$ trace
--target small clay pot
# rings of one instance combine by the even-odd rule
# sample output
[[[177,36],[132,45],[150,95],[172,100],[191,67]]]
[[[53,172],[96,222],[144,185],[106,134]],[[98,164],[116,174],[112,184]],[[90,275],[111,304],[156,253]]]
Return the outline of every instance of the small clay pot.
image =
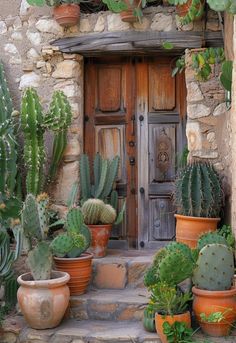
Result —
[[[220,218],[212,218],[194,217],[175,214],[176,222],[176,240],[177,242],[181,242],[186,244],[191,248],[196,248],[199,237],[203,234],[210,231],[216,231],[218,222],[220,221]]]
[[[162,343],[168,343],[166,336],[163,332],[163,326],[164,322],[168,322],[171,325],[178,321],[179,322],[184,322],[188,328],[191,328],[191,318],[190,313],[189,311],[185,312],[186,313],[171,316],[169,315],[164,316],[160,314],[156,313],[155,316],[155,320],[156,330],[160,338]]]
[[[100,258],[105,256],[106,255],[107,247],[112,227],[112,224],[105,224],[101,225],[86,225],[89,227],[91,234],[91,239],[92,237],[90,249],[95,258]]]
[[[188,0],[185,4],[179,5],[176,6],[176,12],[178,15],[178,16],[182,17],[186,16],[192,4],[192,0]],[[205,0],[201,0],[198,6],[197,5],[197,10],[201,12],[198,13],[200,13],[199,16],[196,17],[195,20],[199,20],[201,19],[203,15],[203,11],[200,11],[204,7],[205,3]]]
[[[218,337],[227,336],[232,328],[232,324],[236,319],[236,289],[234,286],[232,289],[223,291],[212,291],[204,290],[193,287],[192,291],[194,295],[193,310],[201,328],[203,332],[211,336]],[[210,315],[215,312],[220,312],[224,315],[224,320],[214,323],[210,323],[202,321],[200,314],[203,313],[208,317]]]
[[[80,257],[74,258],[64,258],[54,257],[55,268],[60,271],[67,272],[70,276],[70,280],[68,283],[71,295],[80,295],[85,293],[90,281],[92,272],[92,261],[93,255],[90,253],[83,253]]]
[[[54,18],[61,26],[65,26],[70,27],[75,25],[79,22],[80,14],[80,6],[77,4],[61,4],[63,5],[56,6],[53,8],[53,12]]]
[[[140,7],[141,5],[141,1],[139,0],[133,0],[133,2],[131,5],[130,0],[124,0],[127,6],[127,10],[122,11],[120,14],[122,21],[126,22],[133,23],[138,21],[138,17],[134,15],[134,9]]]
[[[20,308],[25,319],[31,328],[36,329],[48,329],[53,328],[59,325],[65,313],[69,303],[70,292],[67,283],[71,277],[67,273],[58,271],[52,271],[52,278],[48,280],[33,280],[31,273],[26,273],[18,277],[17,281],[20,285],[17,293],[17,297]]]

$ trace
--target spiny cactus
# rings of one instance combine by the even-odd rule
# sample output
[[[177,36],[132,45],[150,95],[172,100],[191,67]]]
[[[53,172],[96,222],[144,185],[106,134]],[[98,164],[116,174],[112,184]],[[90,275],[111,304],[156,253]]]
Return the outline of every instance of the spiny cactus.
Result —
[[[223,204],[223,191],[219,177],[212,165],[198,162],[187,166],[182,172],[180,176],[176,181],[176,189],[175,200],[178,212],[180,214],[188,216],[213,218],[218,217]]]
[[[104,206],[103,207],[100,215],[100,219],[101,223],[106,224],[113,224],[115,222],[117,215],[116,211],[111,205],[107,204]]]
[[[84,223],[82,212],[79,208],[73,208],[68,211],[66,221],[66,225],[67,233],[58,236],[52,241],[50,246],[54,254],[59,257],[68,257],[72,258],[79,257],[83,252],[87,250],[90,244],[91,240],[91,235],[89,230]]]
[[[99,199],[88,199],[88,200],[84,202],[81,209],[83,214],[85,224],[91,224],[89,225],[97,224],[101,221],[100,220],[101,213],[105,205],[103,201]]]
[[[199,238],[198,242],[197,247],[199,250],[200,251],[203,247],[207,245],[216,243],[218,244],[222,244],[227,246],[228,244],[226,240],[226,239],[216,232],[209,232],[204,234]]]
[[[167,251],[170,252],[181,252],[184,256],[185,254],[186,258],[192,259],[192,254],[191,250],[186,244],[179,242],[170,242],[166,247]]]
[[[28,253],[27,262],[34,280],[46,280],[50,279],[51,275],[52,265],[53,260],[52,259],[52,254],[49,245],[45,242],[42,241]]]
[[[37,195],[40,191],[42,189],[43,181],[42,177],[43,173],[43,164],[45,159],[44,140],[43,116],[43,112],[38,95],[35,89],[29,88],[25,90],[22,98],[21,117],[21,126],[24,136],[24,157],[25,163],[27,170],[26,183],[27,193],[31,193]]]
[[[167,256],[168,252],[166,248],[162,248],[156,253],[152,264],[147,270],[144,276],[144,285],[149,288],[149,287],[154,285],[158,283],[160,281],[159,276],[159,266],[162,260]]]
[[[115,180],[117,176],[119,164],[119,157],[117,156],[111,160],[107,160],[103,159],[99,154],[96,154],[94,161],[94,166],[93,170],[94,174],[94,183],[92,186],[90,179],[90,172],[88,156],[83,154],[80,158],[80,173],[81,195],[83,202],[90,198],[98,198],[104,200],[111,196],[111,194]]]
[[[222,244],[210,244],[201,249],[197,263],[196,267],[193,274],[193,282],[197,288],[212,291],[220,291],[231,289],[234,272],[234,259],[233,254],[230,248]]]

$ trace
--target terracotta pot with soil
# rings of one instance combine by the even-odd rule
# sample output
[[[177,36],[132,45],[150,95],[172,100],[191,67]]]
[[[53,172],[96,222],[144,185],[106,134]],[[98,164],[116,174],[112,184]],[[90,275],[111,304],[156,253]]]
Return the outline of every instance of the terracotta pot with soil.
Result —
[[[135,9],[141,10],[141,1],[139,0],[124,0],[127,6],[127,10],[122,11],[120,14],[122,21],[132,23],[137,22],[139,19],[137,15],[135,15]]]
[[[186,313],[170,316],[171,315],[166,315],[164,316],[160,314],[156,313],[155,316],[155,320],[156,330],[160,338],[162,343],[168,343],[166,336],[163,332],[163,324],[164,322],[168,322],[171,325],[175,323],[176,321],[180,322],[184,322],[188,328],[191,328],[191,318],[190,313],[189,311],[185,312]]]
[[[193,308],[195,314],[198,321],[203,332],[211,336],[219,337],[223,336],[227,336],[232,328],[232,324],[236,321],[236,289],[235,287],[229,290],[221,291],[211,291],[200,289],[193,287],[192,291],[194,295]],[[203,312],[207,317],[216,312],[222,312],[224,319],[218,322],[204,322],[200,316]]]
[[[79,22],[80,12],[80,6],[77,4],[61,4],[63,5],[55,6],[53,9],[53,14],[55,19],[61,26],[65,26],[70,27],[75,25]]]
[[[217,230],[217,225],[220,220],[220,218],[213,218],[195,217],[187,216],[176,214],[175,213],[176,223],[176,240],[177,242],[181,242],[186,244],[191,248],[196,248],[197,244],[197,242],[200,236],[207,232],[212,232]]]
[[[106,256],[106,254],[108,243],[112,228],[112,224],[105,224],[101,225],[88,225],[89,228],[91,233],[91,245],[90,250],[94,256],[96,258],[100,258]]]
[[[67,283],[71,277],[66,272],[52,271],[52,278],[47,280],[33,280],[30,272],[19,276],[17,280],[20,285],[17,294],[18,302],[23,315],[30,327],[34,329],[49,329],[58,326],[62,319],[65,313],[69,303],[70,292]]]
[[[92,273],[92,261],[93,255],[90,253],[83,253],[80,257],[74,258],[66,258],[54,257],[55,266],[57,270],[67,272],[70,276],[70,280],[68,283],[71,295],[80,295],[85,293],[90,281]]]

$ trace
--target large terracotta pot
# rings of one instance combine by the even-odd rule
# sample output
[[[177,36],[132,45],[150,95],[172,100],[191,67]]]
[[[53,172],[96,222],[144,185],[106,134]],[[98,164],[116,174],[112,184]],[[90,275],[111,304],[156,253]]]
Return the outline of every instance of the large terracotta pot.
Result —
[[[89,228],[91,233],[92,239],[91,243],[90,250],[96,258],[104,257],[106,254],[107,247],[112,227],[112,224],[106,224],[108,225],[103,224],[105,225],[88,225]]]
[[[193,287],[192,291],[194,295],[193,310],[203,332],[211,336],[219,337],[223,336],[227,336],[232,328],[231,326],[236,319],[236,288],[224,291],[211,291],[203,290]],[[208,323],[201,320],[200,314],[204,313],[207,317],[214,312],[220,312],[224,314],[224,320],[216,323]]]
[[[134,15],[134,9],[141,6],[141,1],[139,0],[133,0],[133,3],[130,2],[130,0],[124,0],[127,6],[127,10],[121,12],[120,14],[122,21],[126,22],[133,23],[138,21],[138,17]]]
[[[74,258],[64,258],[54,257],[55,266],[57,270],[67,272],[70,276],[70,280],[68,283],[71,295],[80,295],[85,293],[90,281],[92,272],[92,261],[93,255],[90,253],[83,253],[80,257]]]
[[[177,16],[183,17],[187,14],[192,4],[192,0],[188,0],[185,4],[179,5],[176,6],[176,13],[179,15]],[[198,19],[197,20],[201,19],[204,11],[205,0],[201,0],[198,6],[197,5],[198,12],[199,10],[199,14],[194,20]]]
[[[168,343],[166,336],[163,332],[163,324],[164,322],[168,322],[171,325],[175,323],[176,321],[180,322],[184,322],[188,328],[191,328],[191,318],[190,313],[189,311],[185,312],[186,313],[171,316],[167,315],[168,316],[164,316],[160,314],[156,313],[155,316],[155,320],[156,330],[160,338],[162,343]]]
[[[18,277],[17,281],[20,285],[17,294],[18,302],[25,319],[31,328],[38,329],[47,329],[57,327],[62,319],[68,306],[70,294],[67,283],[71,277],[65,272],[53,271],[52,274],[52,279],[46,280],[34,281],[30,273],[26,273]]]
[[[79,21],[80,13],[80,6],[77,4],[61,4],[63,5],[55,6],[53,9],[53,14],[56,21],[62,26],[66,26],[68,27],[76,25]]]
[[[199,237],[203,234],[210,231],[216,231],[217,227],[217,224],[220,220],[220,218],[212,218],[194,217],[175,214],[176,222],[176,240],[177,242],[181,242],[186,244],[191,248],[196,248]]]

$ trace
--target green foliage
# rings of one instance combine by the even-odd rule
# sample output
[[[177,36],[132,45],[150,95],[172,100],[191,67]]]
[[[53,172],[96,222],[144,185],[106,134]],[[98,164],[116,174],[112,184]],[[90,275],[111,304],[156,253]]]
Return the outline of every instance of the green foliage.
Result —
[[[228,244],[226,239],[217,232],[209,232],[204,234],[199,238],[198,242],[197,247],[199,250],[199,251],[207,245],[210,244],[222,244],[227,246]]]
[[[233,233],[232,228],[230,225],[224,225],[218,230],[218,234],[225,238],[227,242],[227,245],[233,249],[235,249],[235,237]]]
[[[48,243],[41,241],[28,253],[27,262],[34,280],[46,280],[50,279],[51,275],[52,265],[53,261],[51,252]]]
[[[181,172],[175,183],[175,201],[178,213],[184,215],[188,216],[212,218],[218,217],[222,208],[224,196],[220,180],[218,175],[211,164],[197,162],[186,166]]]
[[[227,290],[231,288],[234,272],[234,260],[233,253],[230,248],[222,244],[210,244],[201,249],[193,275],[193,282],[197,288],[202,289],[213,291],[220,291]]]
[[[176,60],[175,68],[172,71],[172,77],[173,77],[178,73],[182,73],[185,68],[185,57],[184,55],[182,56]]]
[[[103,3],[107,5],[108,9],[115,13],[119,13],[128,9],[128,7],[126,3],[122,0],[102,0]]]
[[[40,7],[46,5],[51,7],[58,6],[64,4],[78,4],[82,2],[82,0],[27,0],[28,3],[33,6],[38,6]]]
[[[232,86],[232,77],[233,65],[233,61],[227,60],[222,63],[222,72],[220,78],[221,83],[223,87],[224,87],[226,91],[231,92]]]
[[[193,337],[193,331],[192,329],[187,327],[186,324],[187,323],[175,321],[173,324],[169,324],[167,321],[163,323],[163,332],[166,336],[168,343],[189,343],[193,342],[192,335]]]
[[[170,41],[166,41],[162,43],[162,47],[167,50],[172,50],[174,47],[173,43],[169,42]]]
[[[208,316],[204,313],[200,313],[200,317],[202,322],[211,323],[218,323],[224,320],[225,318],[225,313],[219,312],[214,312],[208,315]],[[231,309],[227,309],[230,310],[231,312]]]
[[[149,306],[151,305],[147,305],[147,306],[144,311],[143,316],[143,325],[146,331],[151,332],[156,332],[155,323],[155,311]]]
[[[183,293],[175,287],[171,286],[164,282],[160,282],[150,288],[151,294],[150,301],[149,305],[151,309],[160,314],[165,315],[172,315],[181,314],[186,312],[189,303],[192,299],[191,293]]]
[[[67,215],[65,224],[67,231],[65,234],[58,235],[51,243],[50,246],[52,250],[53,254],[59,257],[68,257],[73,258],[78,257],[89,248],[91,240],[91,236],[90,232],[88,228],[84,223],[83,214],[79,208],[71,208]]]
[[[234,0],[207,0],[207,2],[211,9],[218,12],[222,11],[226,11],[232,14],[236,14],[236,4]]]

